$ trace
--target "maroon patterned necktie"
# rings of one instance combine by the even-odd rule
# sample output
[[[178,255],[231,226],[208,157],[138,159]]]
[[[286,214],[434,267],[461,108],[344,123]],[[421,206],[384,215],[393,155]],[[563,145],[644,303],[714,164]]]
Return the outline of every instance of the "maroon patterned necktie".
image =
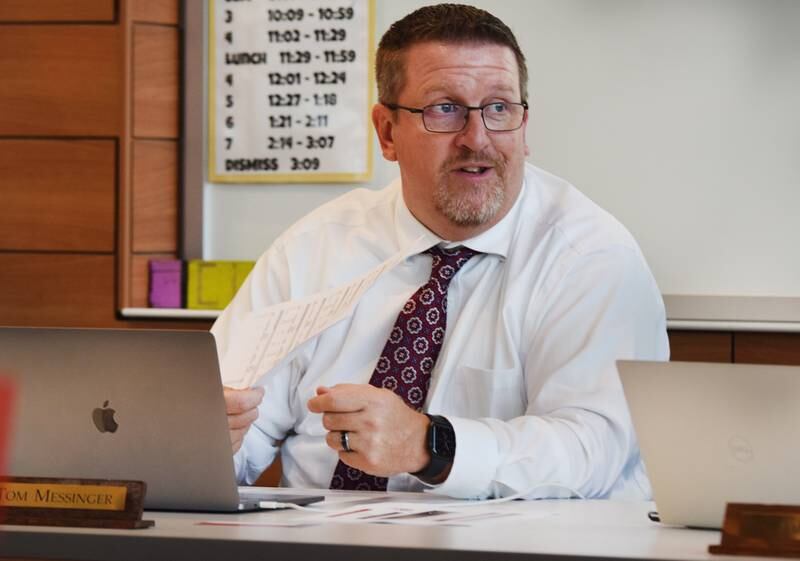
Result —
[[[447,293],[450,282],[463,265],[478,252],[462,246],[448,251],[435,246],[424,252],[433,255],[431,275],[427,283],[420,287],[405,304],[396,321],[370,380],[370,385],[390,389],[399,395],[409,407],[422,412],[430,384],[430,377],[443,343],[446,326]],[[386,490],[389,479],[370,475],[347,465],[340,460],[337,465],[330,484],[330,489],[363,490]]]

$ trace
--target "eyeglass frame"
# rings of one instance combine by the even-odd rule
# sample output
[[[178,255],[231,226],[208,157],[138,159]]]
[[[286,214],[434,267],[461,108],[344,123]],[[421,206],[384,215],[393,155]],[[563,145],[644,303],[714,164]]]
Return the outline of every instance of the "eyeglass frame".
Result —
[[[421,115],[423,125],[426,131],[441,134],[455,133],[463,131],[466,127],[469,120],[469,115],[471,111],[479,111],[481,116],[481,120],[487,131],[494,132],[510,132],[520,129],[524,123],[524,112],[529,111],[529,104],[525,101],[517,102],[495,101],[479,106],[471,106],[452,102],[433,104],[427,105],[421,108],[415,108],[392,103],[381,103],[387,108],[394,111],[401,109],[411,113]],[[424,115],[425,109],[444,105],[453,105],[461,107],[467,110],[462,127],[460,129],[449,131],[439,131],[429,129],[425,121]],[[519,125],[515,128],[498,130],[492,129],[487,125],[483,112],[486,107],[498,103],[504,103],[508,105],[522,106],[524,110],[523,118]]]

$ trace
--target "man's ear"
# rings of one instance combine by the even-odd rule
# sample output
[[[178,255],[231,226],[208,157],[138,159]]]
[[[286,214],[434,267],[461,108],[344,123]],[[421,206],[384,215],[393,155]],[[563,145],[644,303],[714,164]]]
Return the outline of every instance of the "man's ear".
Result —
[[[375,130],[378,137],[382,153],[384,158],[389,161],[397,161],[397,155],[395,150],[393,137],[394,117],[393,112],[382,104],[374,104],[372,111],[372,119]]]

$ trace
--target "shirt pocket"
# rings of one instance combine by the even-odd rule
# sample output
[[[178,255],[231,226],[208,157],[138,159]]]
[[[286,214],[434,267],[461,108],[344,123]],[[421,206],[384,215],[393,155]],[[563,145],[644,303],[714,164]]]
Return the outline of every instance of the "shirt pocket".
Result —
[[[454,381],[456,393],[462,401],[463,405],[455,405],[458,410],[470,418],[490,417],[507,420],[524,414],[527,402],[524,386],[523,376],[521,370],[516,368],[498,369],[487,369],[468,366],[460,366]]]

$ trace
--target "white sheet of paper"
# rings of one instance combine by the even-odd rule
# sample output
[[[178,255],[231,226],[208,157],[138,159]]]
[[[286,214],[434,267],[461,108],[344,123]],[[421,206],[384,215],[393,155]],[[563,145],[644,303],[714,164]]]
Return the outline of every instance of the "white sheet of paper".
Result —
[[[509,518],[525,518],[532,521],[557,516],[559,511],[559,502],[536,501],[532,502],[459,501],[448,497],[438,497],[427,494],[416,494],[404,493],[397,496],[370,496],[366,498],[356,498],[352,495],[328,495],[325,501],[301,508],[302,512],[287,509],[278,517],[271,516],[267,521],[256,515],[250,515],[247,520],[235,521],[215,520],[205,521],[200,524],[223,525],[301,527],[335,523],[340,524],[383,524],[437,526],[457,526],[464,527],[502,523]]]
[[[509,517],[546,518],[549,513],[525,513],[495,505],[468,506],[467,508],[452,506],[452,501],[443,503],[444,507],[437,507],[436,502],[415,504],[388,501],[381,503],[359,506],[327,512],[321,511],[311,511],[291,518],[291,522],[297,524],[331,523],[362,524],[366,523],[433,526],[471,526],[498,521]]]
[[[435,240],[422,236],[409,248],[397,253],[367,273],[346,285],[313,295],[302,300],[281,303],[250,314],[244,319],[244,328],[240,330],[241,335],[231,345],[221,363],[222,384],[238,389],[250,387],[294,349],[336,323],[349,316],[362,296],[383,273],[393,268],[408,257],[421,251],[433,244]]]

